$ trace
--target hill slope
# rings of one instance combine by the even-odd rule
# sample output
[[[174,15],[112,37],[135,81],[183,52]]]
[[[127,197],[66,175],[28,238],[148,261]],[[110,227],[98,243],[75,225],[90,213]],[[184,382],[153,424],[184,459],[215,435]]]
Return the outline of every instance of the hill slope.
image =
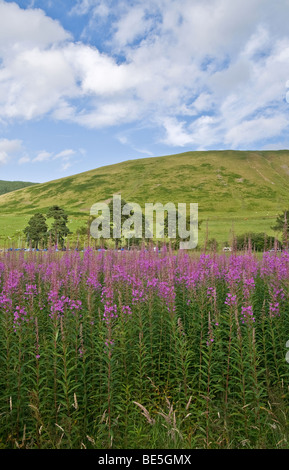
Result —
[[[125,200],[139,203],[144,208],[145,202],[175,202],[197,202],[199,206],[199,219],[209,220],[211,235],[219,239],[225,230],[230,230],[233,222],[235,230],[242,233],[249,230],[270,232],[270,227],[276,218],[276,214],[289,206],[289,151],[222,151],[188,152],[182,154],[126,161],[118,164],[107,166],[69,177],[30,187],[11,193],[0,196],[0,222],[12,215],[26,218],[37,211],[45,212],[53,204],[59,204],[71,214],[72,228],[86,220],[92,204],[110,199],[113,194],[120,193]]]
[[[0,180],[0,195],[1,195],[20,189],[31,186],[37,184],[35,183],[18,181],[8,181]]]

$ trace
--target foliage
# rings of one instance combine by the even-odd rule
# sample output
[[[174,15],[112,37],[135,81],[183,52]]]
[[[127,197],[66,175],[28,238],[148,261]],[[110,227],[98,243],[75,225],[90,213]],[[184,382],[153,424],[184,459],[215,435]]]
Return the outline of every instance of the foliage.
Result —
[[[35,185],[36,183],[25,182],[17,181],[6,181],[0,180],[0,195],[2,195],[16,190],[23,189],[23,188]]]
[[[207,248],[212,251],[218,251],[219,245],[216,239],[214,238],[212,238],[208,240],[207,244]]]
[[[261,252],[271,249],[275,248],[276,242],[279,249],[280,243],[274,238],[276,237],[269,236],[265,233],[245,233],[247,234],[240,235],[236,237],[236,246],[237,250],[242,251],[248,249],[250,245],[253,250]]]
[[[120,253],[116,250],[97,252],[89,248],[82,254],[73,251],[59,252],[9,252],[0,254],[0,441],[2,448],[70,449],[75,448],[127,449],[258,448],[288,448],[289,366],[285,359],[287,342],[289,338],[289,253],[264,253],[261,260],[251,253],[223,255],[193,254],[180,251],[176,255],[164,249],[159,253],[152,249]]]
[[[276,219],[275,225],[272,228],[273,230],[277,232],[281,232],[283,237],[283,241],[288,240],[289,230],[289,219],[288,221],[289,215],[289,210],[285,210],[283,213],[278,215]]]
[[[186,239],[181,237],[179,233],[180,221],[183,217],[180,213],[180,212],[176,210],[176,226],[171,226],[169,231],[169,217],[168,213],[165,214],[164,221],[164,225],[163,234],[164,240],[169,237],[170,242],[171,242],[175,249],[179,249],[180,247],[180,242],[185,241],[186,241]],[[185,226],[187,231],[188,231],[189,233],[191,224],[193,224],[193,221],[191,221],[190,216],[186,216]],[[201,230],[202,220],[198,220],[198,230]]]
[[[110,215],[110,239],[114,239],[115,246],[117,249],[119,245],[135,246],[139,246],[143,239],[133,236],[127,239],[123,235],[120,237],[114,236],[114,230],[122,230],[124,222],[134,215],[135,212],[133,206],[131,206],[122,198],[120,202],[120,207],[116,206],[115,208],[113,205],[113,200],[108,204]],[[146,233],[146,229],[147,225],[145,217],[143,213],[141,214],[142,226],[142,238],[145,239]],[[123,208],[127,205],[128,210],[129,214],[124,214]],[[134,225],[131,228],[132,232],[134,229]]]
[[[53,218],[54,220],[48,235],[51,235],[55,245],[63,247],[65,238],[71,233],[69,229],[66,225],[68,221],[68,215],[64,209],[56,205],[55,205],[48,209],[47,218]]]
[[[33,248],[38,248],[40,242],[42,242],[42,247],[47,243],[48,229],[46,222],[46,218],[40,213],[36,213],[29,221],[27,226],[24,230],[24,234],[27,236],[27,241],[30,245],[31,242]]]

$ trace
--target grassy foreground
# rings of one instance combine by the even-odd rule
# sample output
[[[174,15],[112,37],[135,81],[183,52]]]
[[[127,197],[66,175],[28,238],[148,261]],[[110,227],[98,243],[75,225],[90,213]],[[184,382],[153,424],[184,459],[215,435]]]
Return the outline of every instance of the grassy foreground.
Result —
[[[58,253],[0,253],[0,390],[0,443],[2,448],[98,448],[103,449],[190,448],[288,448],[289,364],[285,361],[286,343],[289,338],[289,254],[267,254],[257,259],[252,253],[191,256],[181,251],[176,255],[165,251],[160,254],[150,251],[120,253],[116,252],[96,252],[89,249],[82,255],[74,252]]]

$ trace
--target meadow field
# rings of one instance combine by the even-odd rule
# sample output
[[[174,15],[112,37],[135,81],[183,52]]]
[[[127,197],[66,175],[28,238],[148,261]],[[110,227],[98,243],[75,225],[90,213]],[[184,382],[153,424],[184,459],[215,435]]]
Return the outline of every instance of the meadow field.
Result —
[[[261,211],[254,215],[249,213],[228,215],[227,216],[222,213],[217,213],[199,214],[199,219],[202,223],[198,232],[198,249],[202,249],[206,241],[210,239],[216,239],[220,249],[227,244],[232,244],[232,240],[237,234],[240,235],[248,233],[265,233],[269,236],[273,236],[279,239],[282,234],[274,232],[271,227],[276,223],[276,214],[272,213],[268,215],[267,211]],[[17,248],[22,248],[26,246],[26,238],[23,233],[23,229],[28,223],[31,216],[27,214],[0,214],[0,249],[12,247]],[[72,246],[76,244],[78,239],[77,231],[87,225],[88,215],[81,217],[70,216],[67,225],[72,233],[66,241]],[[83,242],[88,243],[85,236]]]
[[[61,450],[97,450],[93,465],[121,465],[135,469],[135,465],[193,464],[194,450],[211,450],[223,466],[229,463],[218,450],[289,449],[289,72],[289,0],[202,0],[59,0],[0,0],[0,447],[22,458],[37,450],[58,450],[54,464],[59,464]]]
[[[288,448],[289,365],[286,360],[286,344],[289,339],[289,253],[265,253],[257,258],[252,252],[221,254],[190,253],[185,251],[172,253],[164,246],[159,253],[151,249],[126,251],[96,251],[90,248],[83,252],[16,252],[0,253],[0,390],[0,448],[51,449],[92,448],[106,449]]]
[[[126,161],[49,182],[34,185],[15,191],[0,196],[0,248],[7,245],[13,241],[16,247],[24,242],[23,231],[29,220],[35,213],[39,212],[45,215],[51,206],[60,204],[66,211],[69,217],[68,226],[73,234],[70,240],[73,244],[77,238],[77,230],[87,225],[92,205],[98,202],[109,202],[115,194],[120,194],[125,201],[139,203],[144,213],[145,203],[186,203],[199,203],[199,218],[202,222],[199,233],[199,240],[202,247],[206,238],[215,238],[221,247],[231,240],[232,234],[241,235],[250,232],[280,237],[280,233],[273,232],[272,227],[275,223],[277,215],[288,209],[289,173],[289,151],[283,151],[214,151],[188,152],[180,154]]]
[[[101,449],[288,448],[289,365],[286,361],[286,344],[289,339],[288,301],[289,295],[289,256],[288,251],[276,252],[234,251],[235,237],[250,233],[263,233],[280,239],[283,235],[272,230],[278,213],[288,208],[288,152],[213,152],[198,152],[129,161],[46,183],[33,185],[0,195],[0,448],[51,449],[92,448]],[[173,251],[166,245],[156,252],[153,245],[121,252],[114,249],[115,240],[106,241],[107,250],[99,251],[99,241],[88,238],[90,207],[97,201],[109,202],[115,193],[128,202],[137,202],[143,209],[146,202],[199,203],[198,247],[191,251]],[[29,248],[23,230],[35,213],[47,214],[51,206],[60,202],[67,214],[67,225],[71,232],[65,239],[66,252],[58,252],[51,246],[46,252],[6,250]],[[231,246],[233,251],[225,254],[222,246]],[[47,224],[50,229],[53,219],[47,218]]]

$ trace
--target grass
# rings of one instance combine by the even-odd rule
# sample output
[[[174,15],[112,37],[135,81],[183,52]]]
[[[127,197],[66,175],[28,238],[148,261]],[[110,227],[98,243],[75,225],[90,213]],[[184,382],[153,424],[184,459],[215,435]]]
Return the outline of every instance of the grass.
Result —
[[[72,217],[71,227],[72,231],[86,222],[92,205],[97,202],[110,200],[114,194],[119,193],[127,201],[138,202],[143,209],[146,202],[162,203],[195,202],[199,203],[199,218],[204,221],[200,235],[200,241],[204,239],[204,226],[208,221],[209,238],[215,238],[223,244],[228,238],[233,225],[237,235],[247,231],[259,232],[264,231],[269,235],[273,235],[270,227],[275,221],[277,214],[289,207],[289,151],[224,151],[190,152],[182,154],[128,161],[100,168],[69,177],[30,187],[0,196],[0,237],[14,236],[17,240],[16,230],[23,230],[28,217],[39,211],[45,213],[51,205],[58,204],[65,208]]]
[[[8,181],[0,180],[0,195],[2,195],[16,190],[21,189],[26,187],[35,185],[36,183],[25,182],[19,181]]]
[[[226,217],[222,214],[210,213],[203,215],[199,213],[199,217],[202,221],[201,227],[198,234],[199,238],[199,247],[202,247],[207,239],[215,238],[220,244],[220,246],[230,244],[234,234],[257,233],[266,233],[270,236],[276,236],[276,233],[270,227],[275,224],[276,216],[268,216],[266,212],[261,213],[246,218],[246,213],[242,216],[235,214]],[[25,239],[21,228],[26,226],[31,215],[17,215],[13,216],[5,215],[0,215],[0,247],[8,247],[13,243],[15,247],[22,247]],[[77,230],[86,223],[86,219],[80,215],[75,216],[70,215],[69,219],[68,226],[73,235],[68,238],[71,244],[75,243]],[[10,232],[11,236],[8,235]]]
[[[30,449],[69,449],[73,448],[110,449],[178,449],[289,448],[288,408],[289,398],[289,366],[285,359],[287,341],[289,337],[288,303],[289,275],[288,252],[279,256],[264,254],[262,260],[249,253],[215,256],[165,252],[160,255],[154,252],[100,253],[89,250],[82,256],[75,252],[59,253],[0,253],[0,345],[3,352],[0,356],[0,447]]]

